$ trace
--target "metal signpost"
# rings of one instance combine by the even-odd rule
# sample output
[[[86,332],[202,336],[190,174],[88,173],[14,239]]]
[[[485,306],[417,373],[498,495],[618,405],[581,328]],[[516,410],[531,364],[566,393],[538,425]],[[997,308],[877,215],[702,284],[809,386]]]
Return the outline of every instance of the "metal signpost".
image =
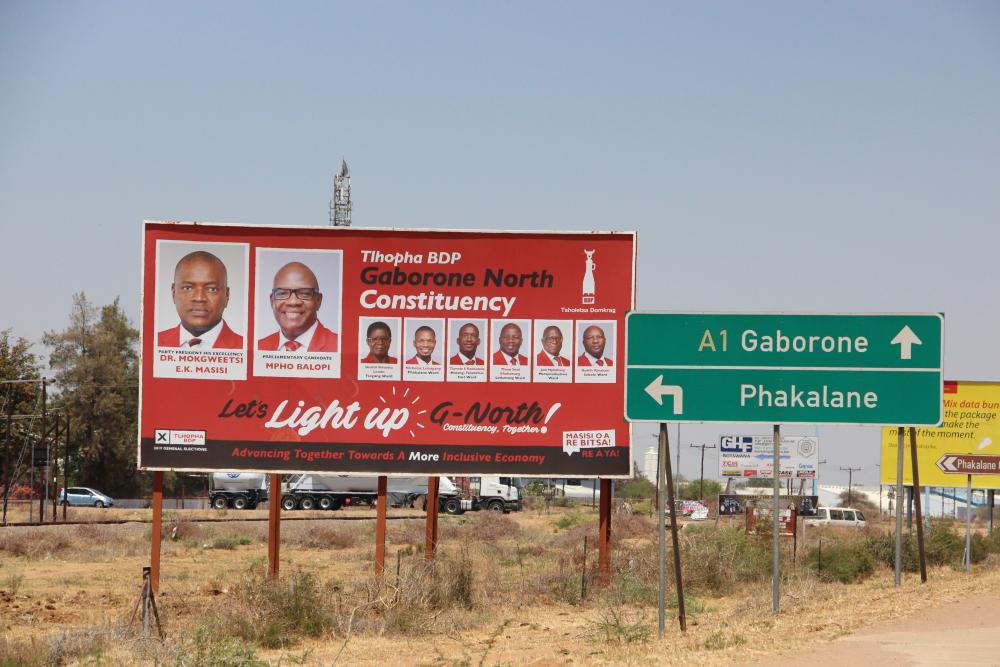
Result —
[[[966,499],[966,528],[965,567],[968,574],[971,570],[971,525],[972,475],[1000,475],[1000,455],[945,454],[936,462],[937,467],[945,474],[963,474],[967,476]]]
[[[942,419],[943,315],[937,314],[832,314],[676,313],[630,312],[626,319],[625,417],[630,422],[752,422],[773,424],[773,442],[781,443],[780,424],[868,424],[914,426],[938,426]],[[773,447],[773,540],[773,612],[779,612],[780,574],[778,539],[780,447]],[[900,530],[897,519],[897,544]]]

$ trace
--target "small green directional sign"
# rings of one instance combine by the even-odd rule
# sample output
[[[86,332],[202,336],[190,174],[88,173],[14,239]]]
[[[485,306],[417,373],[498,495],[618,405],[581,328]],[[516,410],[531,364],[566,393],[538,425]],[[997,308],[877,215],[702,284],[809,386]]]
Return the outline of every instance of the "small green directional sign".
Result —
[[[626,418],[630,421],[812,423],[873,424],[907,426],[939,426],[942,418],[943,315],[939,314],[787,314],[631,312],[626,320]]]

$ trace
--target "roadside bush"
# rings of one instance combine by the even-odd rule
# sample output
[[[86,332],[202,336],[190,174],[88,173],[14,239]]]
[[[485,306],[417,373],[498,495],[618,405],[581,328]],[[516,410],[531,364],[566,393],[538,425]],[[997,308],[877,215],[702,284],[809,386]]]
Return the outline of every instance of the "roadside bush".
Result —
[[[331,585],[321,583],[314,575],[297,570],[279,579],[268,579],[259,569],[255,568],[245,573],[232,588],[233,603],[222,608],[219,624],[225,634],[253,642],[265,648],[282,648],[292,644],[300,637],[318,637],[329,631],[333,623],[334,613],[330,606],[333,591]]]
[[[508,515],[499,512],[481,511],[464,515],[459,522],[448,522],[440,525],[439,532],[442,539],[457,539],[461,541],[472,540],[493,543],[504,540],[516,539],[521,533],[521,527],[515,520]],[[424,524],[418,524],[421,534],[420,543],[423,543]]]
[[[555,526],[562,531],[578,525],[589,522],[592,518],[575,511],[570,513],[565,514],[555,521]]]
[[[893,532],[877,532],[861,540],[861,546],[875,561],[890,569],[895,569],[895,537]],[[919,570],[918,550],[915,535],[903,534],[902,539],[902,547],[901,562],[902,570],[908,572],[915,572]]]
[[[825,545],[819,545],[808,552],[807,559],[807,564],[823,581],[838,581],[845,584],[856,583],[870,576],[874,569],[875,559],[861,542],[832,542]]]
[[[951,522],[932,521],[930,527],[925,533],[925,552],[928,565],[949,565],[957,567],[963,565],[965,548],[964,539],[952,530]]]
[[[33,559],[56,555],[71,547],[71,540],[67,534],[66,527],[60,527],[37,528],[30,531],[16,528],[9,528],[0,533],[0,551],[5,551],[15,557],[22,556],[29,559]]]
[[[771,554],[768,541],[746,534],[743,530],[725,527],[697,526],[685,530],[681,535],[682,559],[685,588],[690,587],[714,594],[723,594],[732,590],[737,583],[762,581],[771,577]]]

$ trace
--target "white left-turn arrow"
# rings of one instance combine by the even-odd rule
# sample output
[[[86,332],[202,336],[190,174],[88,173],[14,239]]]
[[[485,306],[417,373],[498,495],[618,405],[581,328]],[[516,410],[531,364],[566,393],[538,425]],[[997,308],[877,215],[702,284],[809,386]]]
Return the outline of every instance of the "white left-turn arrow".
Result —
[[[912,345],[920,345],[923,343],[910,328],[908,325],[904,325],[903,329],[892,339],[891,344],[896,345],[900,345],[900,359],[907,360],[911,359],[912,349]]]
[[[673,397],[673,414],[678,415],[683,413],[683,390],[681,386],[675,385],[662,385],[663,376],[660,375],[648,385],[645,390],[659,405],[663,405],[663,396],[669,395]]]

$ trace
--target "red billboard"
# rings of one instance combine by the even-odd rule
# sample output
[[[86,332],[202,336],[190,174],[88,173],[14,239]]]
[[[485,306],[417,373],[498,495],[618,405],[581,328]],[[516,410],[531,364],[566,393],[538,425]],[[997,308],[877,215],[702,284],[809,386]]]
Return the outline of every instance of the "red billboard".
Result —
[[[623,418],[624,316],[634,305],[635,233],[627,232],[587,233],[449,231],[253,226],[149,222],[144,226],[139,459],[140,469],[356,473],[496,474],[585,477],[630,475],[630,428]]]

